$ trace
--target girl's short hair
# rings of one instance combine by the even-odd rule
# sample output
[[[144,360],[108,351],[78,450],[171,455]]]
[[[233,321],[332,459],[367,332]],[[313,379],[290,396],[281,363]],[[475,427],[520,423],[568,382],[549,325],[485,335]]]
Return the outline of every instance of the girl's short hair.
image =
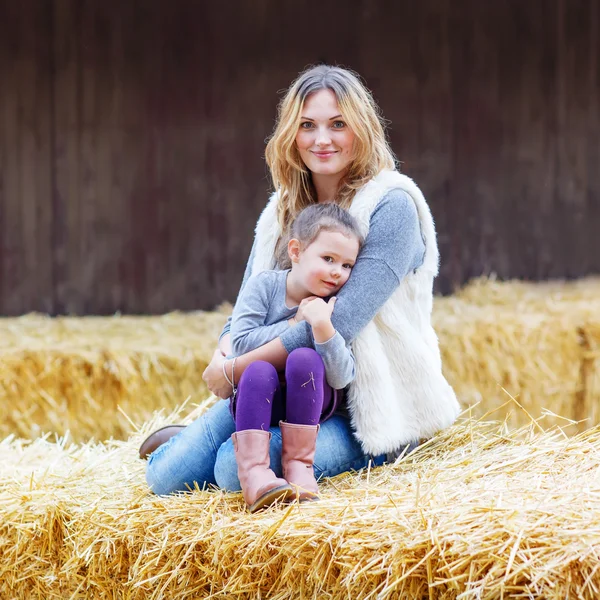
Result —
[[[360,249],[365,241],[355,218],[350,213],[334,203],[324,203],[320,204],[313,204],[302,210],[292,224],[290,230],[289,239],[298,239],[304,249],[314,242],[321,231],[332,231],[339,232],[348,237],[353,237],[357,239]],[[291,262],[287,253],[287,243],[284,254],[280,256],[278,261],[282,268],[291,268]]]
[[[348,208],[356,191],[382,170],[395,168],[395,158],[385,137],[384,122],[379,109],[371,93],[361,81],[357,74],[347,69],[335,66],[321,65],[308,68],[302,72],[292,84],[279,104],[277,121],[274,131],[267,144],[265,155],[275,190],[279,191],[278,219],[283,232],[287,231],[291,223],[303,208],[318,201],[310,172],[302,161],[295,142],[304,103],[308,96],[323,89],[331,90],[335,95],[343,117],[355,135],[354,156],[347,173],[340,182],[335,201],[344,208]]]

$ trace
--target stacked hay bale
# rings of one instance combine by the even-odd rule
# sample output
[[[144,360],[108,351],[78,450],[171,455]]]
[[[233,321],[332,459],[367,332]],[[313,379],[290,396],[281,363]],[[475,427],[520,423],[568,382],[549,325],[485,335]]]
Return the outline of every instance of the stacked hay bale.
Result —
[[[0,320],[0,403],[5,417],[0,423],[0,438],[10,433],[33,438],[44,432],[71,433],[75,440],[125,438],[133,428],[127,417],[137,424],[144,423],[157,408],[171,409],[190,396],[192,405],[208,395],[201,375],[211,357],[230,306],[214,313],[171,314],[160,317],[59,318],[53,319],[37,315]],[[475,416],[493,412],[493,418],[507,418],[516,427],[545,414],[545,424],[579,421],[579,430],[600,422],[600,279],[566,283],[502,283],[481,278],[451,297],[435,299],[433,319],[439,338],[445,374],[465,407],[472,406]]]
[[[600,279],[591,279],[568,283],[550,282],[546,283],[500,282],[483,279],[475,281],[452,297],[436,299],[433,320],[440,342],[444,372],[464,406],[475,405],[474,415],[493,414],[494,419],[506,417],[512,425],[517,426],[544,415],[545,424],[567,424],[569,420],[579,422],[577,428],[581,430],[600,422],[600,389],[598,375],[600,371]]]
[[[76,446],[39,439],[32,442],[7,439],[0,445],[0,598],[71,598],[188,599],[195,598],[434,598],[597,598],[600,587],[600,528],[597,517],[600,510],[600,432],[597,428],[568,439],[561,431],[540,432],[536,425],[511,433],[502,425],[463,420],[394,465],[342,476],[321,484],[321,502],[272,508],[263,513],[248,515],[240,494],[202,491],[165,498],[149,495],[135,450],[143,431],[128,442]]]
[[[12,433],[22,437],[33,438],[45,432],[54,432],[63,435],[67,430],[75,440],[126,438],[133,429],[129,419],[142,424],[158,409],[175,407],[189,397],[193,404],[207,397],[207,389],[202,379],[202,374],[214,351],[217,338],[226,319],[227,309],[213,313],[170,314],[159,317],[119,317],[51,318],[39,315],[28,315],[20,318],[0,320],[0,404],[3,416],[0,426],[0,438]]]

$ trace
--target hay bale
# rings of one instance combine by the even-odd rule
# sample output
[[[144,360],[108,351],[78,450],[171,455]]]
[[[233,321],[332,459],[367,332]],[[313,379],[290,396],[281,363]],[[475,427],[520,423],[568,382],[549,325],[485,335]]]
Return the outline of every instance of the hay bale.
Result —
[[[215,342],[225,320],[227,309],[213,313],[173,313],[158,317],[115,316],[111,317],[57,318],[35,315],[0,320],[0,404],[4,417],[0,423],[0,438],[12,433],[22,437],[34,438],[45,432],[55,432],[62,436],[69,430],[75,440],[127,438],[132,426],[125,415],[138,422],[147,421],[156,409],[177,407],[189,396],[194,403],[206,397],[207,389],[202,379],[202,374],[215,349]]]
[[[461,301],[480,306],[504,305],[515,306],[522,302],[531,307],[532,303],[540,303],[545,307],[557,302],[564,302],[597,301],[600,296],[600,277],[589,277],[571,281],[559,280],[551,280],[540,282],[532,282],[513,280],[502,282],[493,277],[480,277],[472,280],[456,293],[453,297]]]
[[[406,598],[467,599],[512,597],[567,598],[597,598],[600,590],[600,529],[597,518],[600,508],[600,432],[597,428],[570,438],[560,431],[542,432],[537,424],[510,433],[502,424],[463,420],[395,464],[354,475],[346,474],[321,484],[322,501],[273,509],[252,516],[246,512],[240,494],[199,491],[177,497],[160,498],[149,494],[143,478],[144,464],[135,457],[141,435],[160,423],[157,419],[130,441],[80,445],[7,439],[0,446],[0,598],[126,598],[131,599],[186,598]]]
[[[12,433],[24,437],[35,437],[48,430],[62,435],[69,429],[76,440],[126,438],[131,427],[123,412],[136,422],[144,422],[157,408],[173,408],[189,395],[195,403],[208,393],[201,375],[215,347],[217,336],[231,307],[227,306],[217,313],[172,314],[161,317],[98,317],[52,319],[38,315],[0,320],[0,404],[7,416],[0,424],[0,437]],[[480,416],[495,410],[494,419],[508,415],[509,424],[520,427],[530,413],[535,419],[546,413],[546,424],[565,423],[564,418],[581,422],[580,429],[600,423],[600,279],[535,284],[478,279],[452,297],[434,299],[433,322],[439,337],[444,371],[465,407],[475,405],[474,414]],[[525,410],[514,410],[519,402]]]
[[[435,299],[433,322],[439,337],[444,373],[464,405],[476,405],[474,415],[493,414],[494,418],[506,417],[512,426],[521,426],[531,416],[535,418],[545,415],[547,425],[563,423],[567,420],[580,421],[579,430],[600,423],[599,404],[598,371],[600,356],[600,279],[562,284],[555,283],[531,284],[520,282],[501,283],[479,280],[453,297]]]

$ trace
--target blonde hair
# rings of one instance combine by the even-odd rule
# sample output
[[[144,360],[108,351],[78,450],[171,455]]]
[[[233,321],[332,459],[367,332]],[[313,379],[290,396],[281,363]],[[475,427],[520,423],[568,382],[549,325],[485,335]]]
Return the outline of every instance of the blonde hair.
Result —
[[[395,159],[385,137],[383,119],[370,91],[361,82],[358,75],[344,68],[325,65],[320,65],[304,70],[292,84],[279,104],[277,121],[274,131],[267,144],[265,155],[275,189],[280,193],[277,209],[278,219],[284,237],[294,219],[302,209],[317,202],[316,194],[310,172],[301,159],[295,141],[305,100],[310,95],[322,89],[328,89],[334,93],[343,116],[355,135],[354,148],[354,157],[337,190],[336,203],[346,209],[350,206],[355,192],[383,169],[395,169]]]

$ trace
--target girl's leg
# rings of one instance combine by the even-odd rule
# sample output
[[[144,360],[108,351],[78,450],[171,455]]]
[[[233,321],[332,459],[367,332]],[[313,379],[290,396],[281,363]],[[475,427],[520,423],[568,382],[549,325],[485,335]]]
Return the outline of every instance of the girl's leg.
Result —
[[[321,424],[317,439],[313,468],[316,478],[331,477],[347,471],[357,471],[367,466],[371,460],[373,466],[381,466],[385,460],[385,455],[372,457],[364,453],[359,443],[354,436],[349,419],[343,415],[335,414],[330,418]],[[230,439],[219,448],[215,467],[215,476],[218,486],[229,491],[237,491],[241,490],[237,472],[237,467],[232,443]],[[280,427],[271,427],[272,436],[270,450],[271,467],[277,476],[282,477],[281,456],[282,448]]]
[[[297,497],[301,501],[318,499],[318,486],[314,473],[313,464],[320,419],[324,402],[325,367],[322,359],[316,351],[310,348],[299,348],[290,353],[286,362],[286,420],[280,423],[282,439],[282,468],[284,478],[295,488]]]
[[[277,371],[269,362],[257,361],[248,366],[240,380],[237,391],[235,413],[236,431],[232,436],[237,466],[238,478],[240,482],[244,498],[251,512],[261,509],[280,499],[286,499],[292,495],[292,488],[285,479],[277,477],[270,467],[270,457],[269,453],[271,434],[269,430],[273,406],[276,401],[281,403],[281,391]]]
[[[229,400],[220,400],[191,424],[152,453],[149,459],[146,471],[146,479],[152,491],[157,494],[162,495],[180,491],[189,491],[196,484],[201,488],[209,484],[216,484],[214,468],[218,450],[223,443],[229,440],[235,429],[235,424],[229,409]]]
[[[238,385],[235,406],[235,419],[237,431],[253,429],[267,431],[271,424],[271,417],[274,405],[282,403],[280,385],[277,371],[270,363],[263,361],[256,361],[248,366],[242,375]]]
[[[290,423],[316,426],[319,422],[323,409],[324,403],[328,405],[331,401],[332,391],[326,381],[324,363],[319,354],[311,348],[300,348],[291,352],[286,362],[286,421]]]

